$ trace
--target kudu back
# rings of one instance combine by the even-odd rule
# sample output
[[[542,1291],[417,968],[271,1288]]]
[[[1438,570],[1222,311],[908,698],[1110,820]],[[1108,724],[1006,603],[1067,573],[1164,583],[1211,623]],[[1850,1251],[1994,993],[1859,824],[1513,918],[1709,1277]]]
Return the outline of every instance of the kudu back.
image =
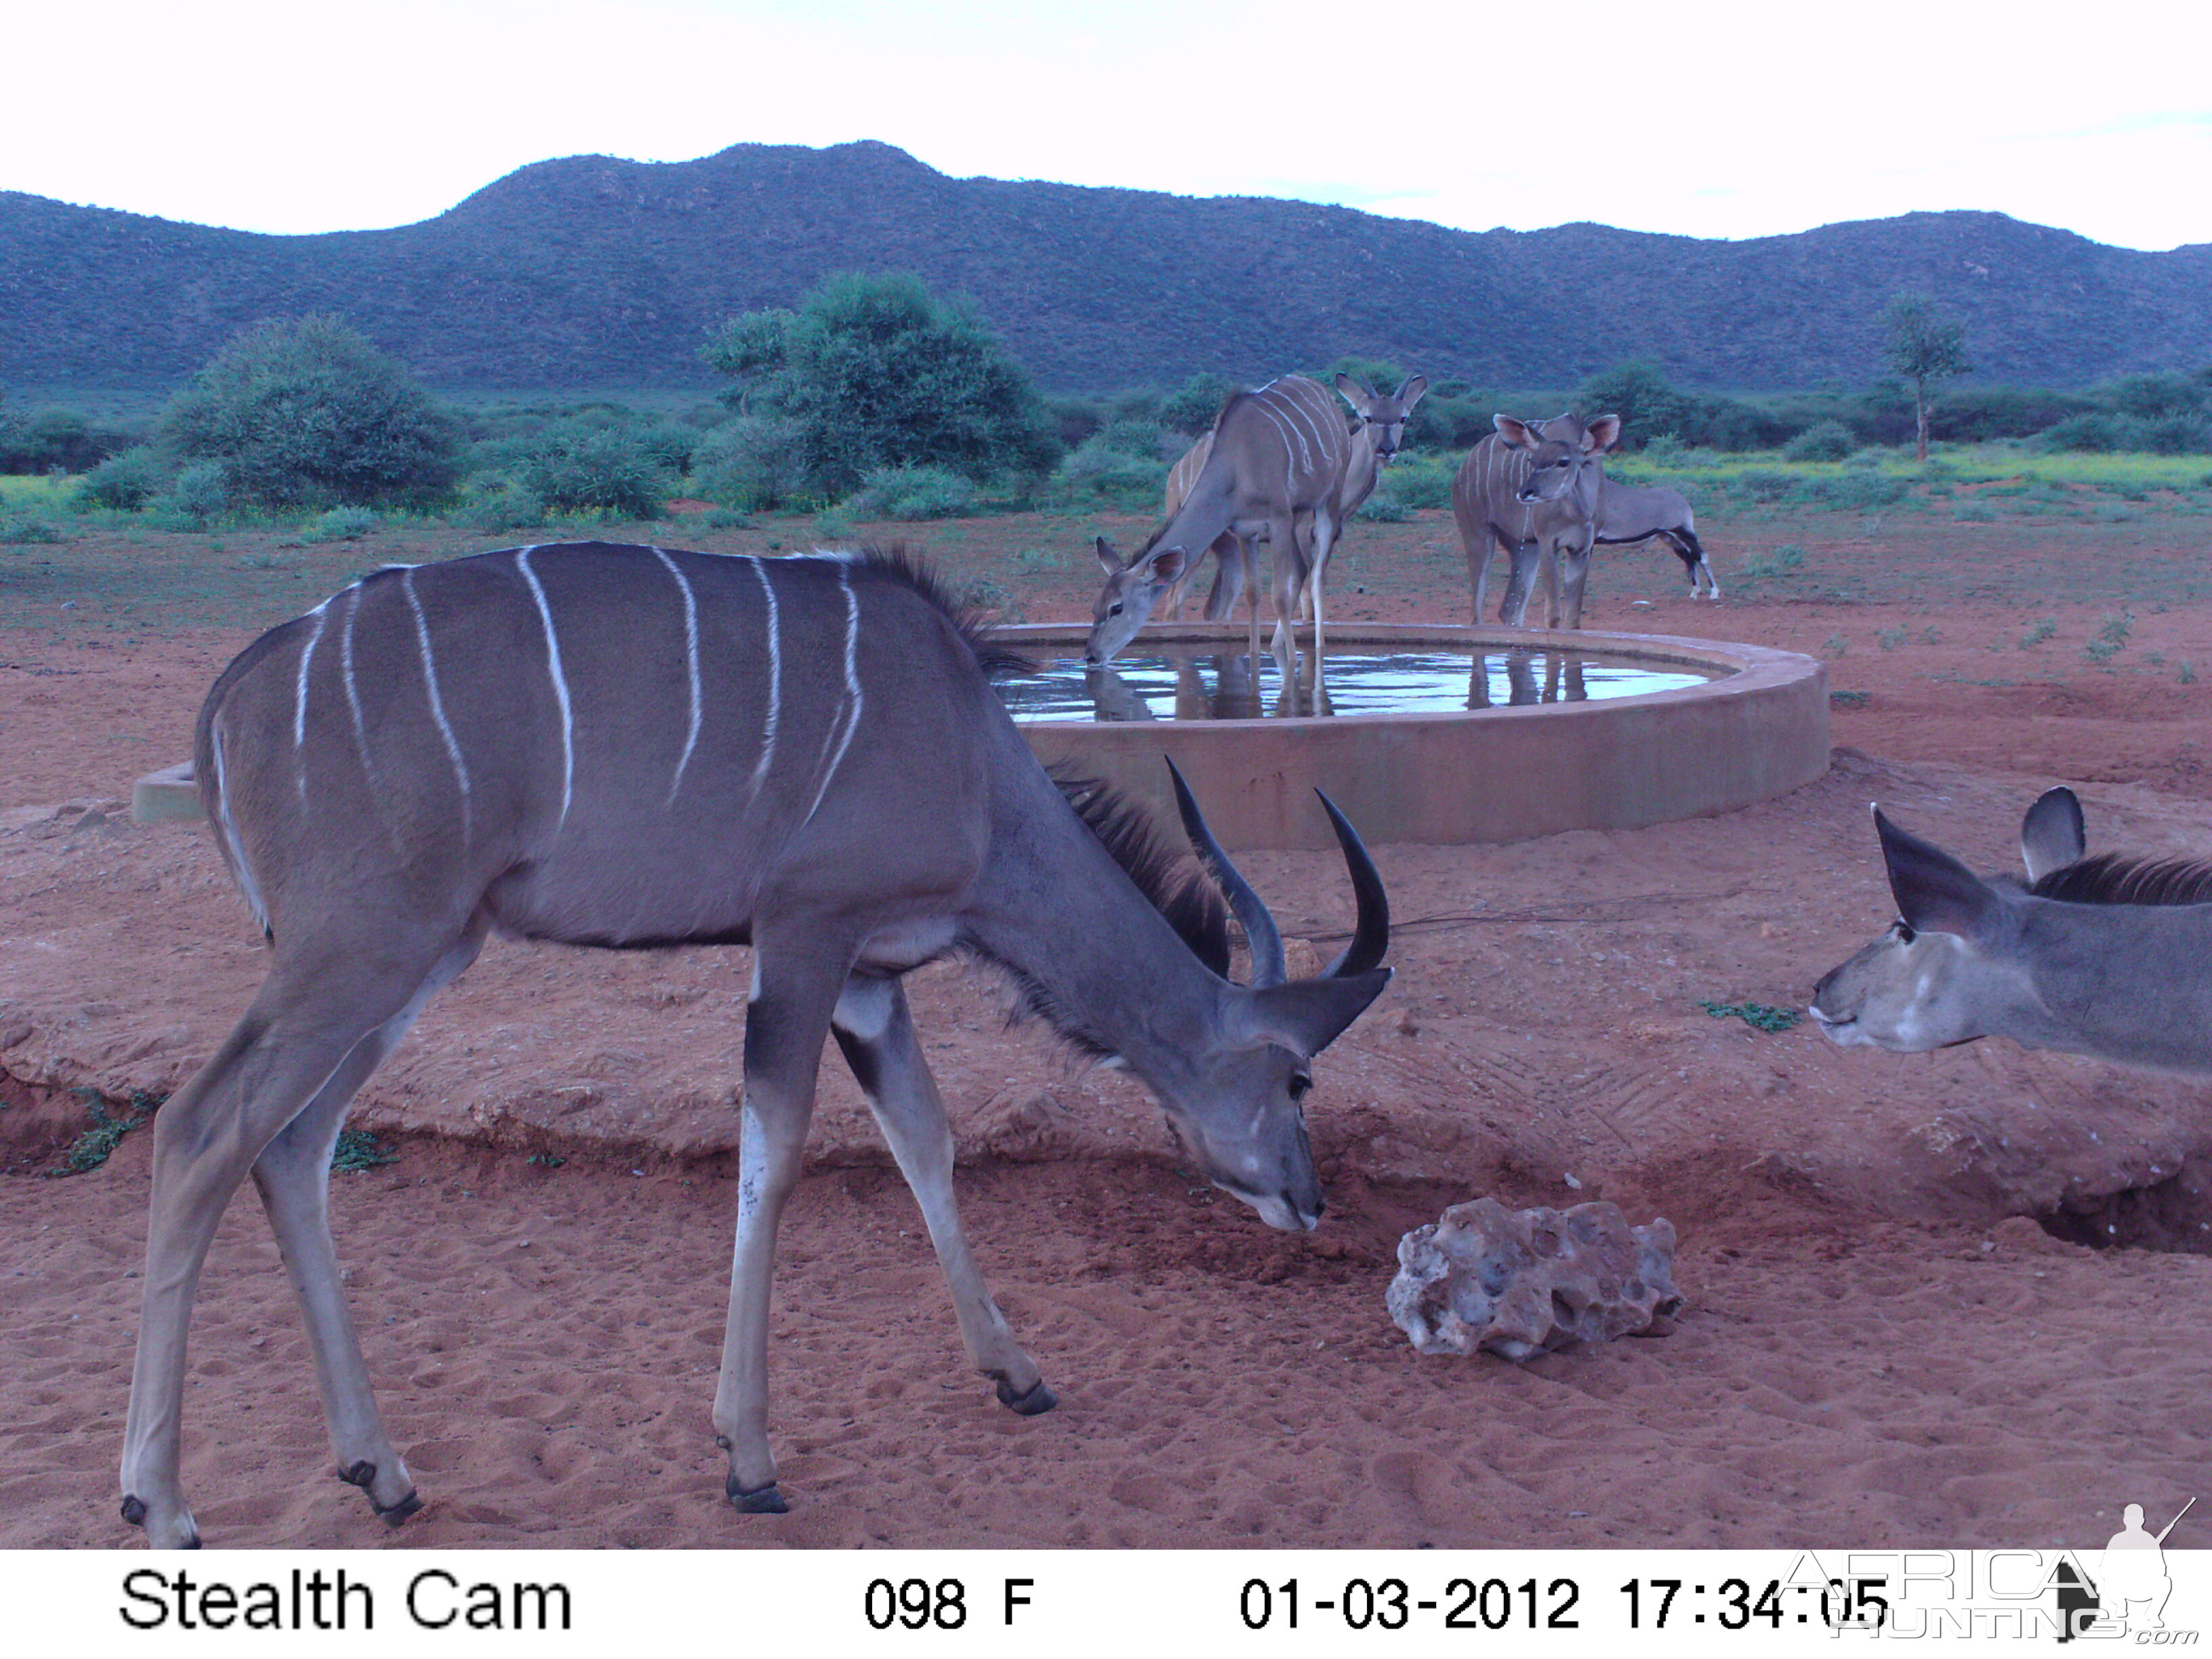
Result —
[[[2038,799],[2022,821],[2021,848],[2028,879],[1979,877],[1948,853],[1874,815],[1899,919],[1876,939],[1820,979],[1808,1012],[1824,1034],[1837,1043],[1919,1053],[1988,1036],[2164,1072],[2212,1077],[2212,863],[2087,854],[2084,820],[2075,794],[2062,786]]]
[[[599,947],[728,942],[751,945],[730,1314],[713,1418],[739,1509],[783,1509],[768,1436],[768,1333],[775,1226],[799,1169],[823,1038],[834,1032],[923,1212],[971,1358],[1016,1412],[1042,1412],[1054,1398],[991,1299],[963,1237],[951,1188],[952,1140],[901,989],[906,970],[955,951],[994,966],[1079,1050],[1117,1058],[1157,1093],[1177,1135],[1210,1176],[1279,1228],[1311,1227],[1322,1210],[1302,1115],[1310,1064],[1387,981],[1387,902],[1370,860],[1332,807],[1361,909],[1353,942],[1321,978],[1286,983],[1273,923],[1187,803],[1186,821],[1213,884],[1187,884],[1139,822],[1097,790],[1058,784],[1037,764],[988,682],[998,660],[916,568],[894,556],[744,558],[587,543],[522,549],[376,573],[250,645],[216,683],[198,720],[195,771],[221,850],[271,942],[267,977],[231,1036],[156,1116],[143,1319],[122,1468],[123,1514],[165,1546],[198,1540],[178,1475],[186,1331],[198,1273],[224,1206],[251,1172],[302,1304],[339,1473],[395,1525],[418,1505],[408,1469],[382,1426],[341,1285],[326,1218],[330,1155],[349,1100],[436,990],[465,969],[490,931]],[[1223,891],[1253,945],[1252,983],[1230,983]]]
[[[1473,624],[1481,626],[1492,549],[1505,552],[1510,562],[1509,581],[1498,618],[1508,626],[1522,627],[1539,568],[1550,573],[1547,626],[1577,628],[1603,484],[1602,456],[1620,438],[1620,418],[1609,413],[1586,422],[1571,412],[1540,422],[1525,422],[1501,414],[1493,417],[1495,430],[1478,441],[1455,476],[1451,501],[1468,569]]]

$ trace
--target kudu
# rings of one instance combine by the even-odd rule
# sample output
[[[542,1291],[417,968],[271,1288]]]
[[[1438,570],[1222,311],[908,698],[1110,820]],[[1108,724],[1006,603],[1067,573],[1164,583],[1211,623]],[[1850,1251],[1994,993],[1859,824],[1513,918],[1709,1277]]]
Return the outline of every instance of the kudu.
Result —
[[[1684,564],[1692,598],[1700,595],[1699,576],[1704,578],[1705,599],[1718,601],[1721,593],[1696,532],[1693,511],[1683,494],[1666,486],[1632,486],[1608,477],[1601,482],[1595,532],[1596,544],[1626,545],[1662,538]]]
[[[1502,414],[1494,416],[1495,431],[1479,441],[1454,477],[1452,505],[1468,569],[1474,624],[1481,625],[1492,550],[1504,550],[1510,561],[1509,581],[1498,619],[1510,627],[1522,627],[1539,564],[1557,566],[1559,580],[1548,585],[1547,626],[1577,628],[1603,484],[1602,455],[1619,441],[1620,417],[1603,414],[1587,422],[1572,412],[1531,423]]]
[[[534,547],[378,572],[251,644],[217,680],[198,719],[194,769],[220,849],[272,945],[267,976],[234,1031],[156,1117],[143,1319],[121,1468],[124,1515],[164,1546],[197,1541],[178,1473],[186,1333],[199,1270],[226,1202],[252,1172],[302,1306],[339,1473],[394,1524],[419,1505],[407,1468],[381,1424],[341,1286],[326,1216],[327,1169],[348,1102],[436,991],[467,968],[489,931],[616,949],[692,942],[750,945],[730,1314],[713,1418],[740,1510],[782,1510],[768,1433],[769,1314],[776,1224],[798,1176],[824,1036],[834,1032],[922,1210],[971,1359],[1017,1413],[1045,1411],[1054,1398],[994,1304],[963,1239],[950,1182],[953,1144],[901,988],[907,970],[954,951],[999,967],[1060,1036],[1085,1053],[1117,1058],[1151,1087],[1209,1176],[1279,1229],[1310,1228],[1323,1211],[1301,1109],[1314,1056],[1364,1011],[1389,979],[1387,899],[1356,835],[1330,807],[1360,901],[1354,939],[1322,977],[1287,983],[1275,927],[1182,793],[1188,830],[1244,927],[1255,963],[1249,985],[1229,983],[1226,922],[1212,892],[1175,884],[1170,861],[1101,791],[1060,787],[1034,759],[987,678],[994,658],[915,567],[885,554],[764,559],[590,544]]]
[[[1238,597],[1249,592],[1251,651],[1258,652],[1260,592],[1250,549],[1266,540],[1272,554],[1278,623],[1272,644],[1279,655],[1289,651],[1292,623],[1310,609],[1318,655],[1325,627],[1321,576],[1344,523],[1373,490],[1380,468],[1395,459],[1410,413],[1427,388],[1425,376],[1411,376],[1388,398],[1347,375],[1339,374],[1336,386],[1355,412],[1356,427],[1348,430],[1342,409],[1316,381],[1293,374],[1228,398],[1212,431],[1187,451],[1169,476],[1164,526],[1125,562],[1102,538],[1096,547],[1106,579],[1096,605],[1086,658],[1102,665],[1123,649],[1164,601],[1174,615],[1204,553],[1214,551],[1218,570],[1204,614],[1215,622],[1232,613]]]
[[[1876,809],[1874,817],[1899,919],[1875,940],[1820,980],[1808,1012],[1835,1043],[1917,1053],[1997,1034],[2021,1042],[2160,1071],[2212,1077],[2212,863],[2086,854],[2086,833],[2079,801],[2063,786],[2039,797],[2024,817],[2021,846],[2029,880],[1979,878],[1945,851],[1898,828]]]

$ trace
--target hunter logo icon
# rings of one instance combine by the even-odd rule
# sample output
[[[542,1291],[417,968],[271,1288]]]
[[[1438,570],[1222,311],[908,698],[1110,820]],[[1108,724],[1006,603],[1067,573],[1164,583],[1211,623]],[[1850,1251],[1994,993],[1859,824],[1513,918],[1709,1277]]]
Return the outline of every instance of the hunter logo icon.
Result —
[[[2109,1622],[2112,1633],[2164,1631],[2162,1613],[2172,1588],[2161,1549],[2165,1539],[2196,1502],[2193,1495],[2155,1536],[2145,1529],[2142,1506],[2129,1504],[2123,1510],[2123,1528],[2107,1541],[2094,1580],[2087,1582],[2064,1561],[2054,1575],[2063,1627],[2058,1641],[2070,1641],[2101,1620]]]

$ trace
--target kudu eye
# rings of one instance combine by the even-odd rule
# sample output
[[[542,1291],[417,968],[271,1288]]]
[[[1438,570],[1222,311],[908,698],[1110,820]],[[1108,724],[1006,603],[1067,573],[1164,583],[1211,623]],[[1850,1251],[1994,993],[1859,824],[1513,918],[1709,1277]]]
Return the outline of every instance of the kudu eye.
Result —
[[[1118,616],[1123,611],[1124,606],[1122,602],[1115,601],[1108,607],[1108,616]]]
[[[1293,1102],[1302,1102],[1312,1087],[1312,1079],[1310,1074],[1296,1073],[1288,1077],[1286,1087]]]

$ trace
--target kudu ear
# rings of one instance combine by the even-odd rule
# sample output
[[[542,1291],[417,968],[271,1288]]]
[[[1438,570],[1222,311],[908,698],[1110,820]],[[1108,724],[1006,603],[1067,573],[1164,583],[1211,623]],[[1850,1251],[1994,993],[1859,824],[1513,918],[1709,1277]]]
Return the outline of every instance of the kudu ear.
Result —
[[[1875,807],[1874,817],[1899,915],[1913,930],[1950,933],[1973,941],[1985,938],[1994,924],[2000,901],[1996,890],[1948,853],[1896,827]]]
[[[1362,381],[1347,373],[1340,372],[1334,380],[1336,388],[1360,415],[1366,416],[1370,405],[1376,401],[1376,394]]]
[[[1613,448],[1620,440],[1621,419],[1618,415],[1607,414],[1595,417],[1586,424],[1583,447],[1586,453],[1601,453]]]
[[[1510,447],[1525,450],[1534,448],[1539,441],[1539,436],[1528,423],[1504,414],[1493,414],[1493,424],[1498,435]]]
[[[1394,969],[1383,968],[1338,978],[1307,978],[1246,992],[1235,1022],[1237,1035],[1247,1042],[1272,1042],[1309,1058],[1322,1051],[1355,1021],[1389,983]]]
[[[1109,575],[1119,574],[1123,568],[1123,562],[1110,541],[1103,536],[1095,538],[1095,551],[1100,562]]]
[[[1409,416],[1428,388],[1428,383],[1425,376],[1416,374],[1408,377],[1398,390],[1393,400],[1399,405],[1401,416]]]
[[[2070,789],[2060,785],[2046,792],[2034,802],[2025,815],[2021,833],[2021,856],[2031,882],[2081,860],[2086,854],[2086,823],[2078,799]]]
[[[1149,579],[1164,583],[1172,583],[1180,579],[1188,562],[1187,550],[1178,545],[1157,550],[1144,561]]]

